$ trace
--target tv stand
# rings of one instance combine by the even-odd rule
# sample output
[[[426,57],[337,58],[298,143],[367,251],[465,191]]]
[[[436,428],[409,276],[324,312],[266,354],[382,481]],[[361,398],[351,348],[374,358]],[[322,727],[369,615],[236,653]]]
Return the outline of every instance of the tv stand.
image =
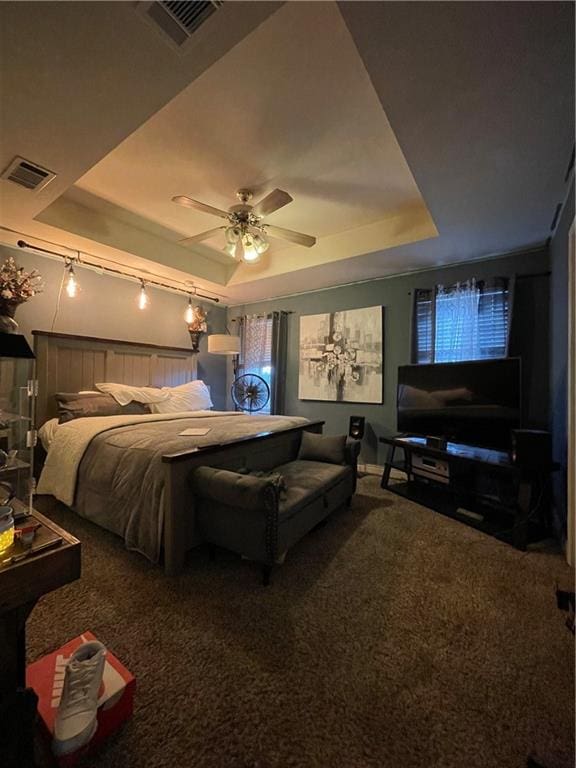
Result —
[[[541,523],[543,519],[540,507],[542,501],[549,501],[549,490],[548,476],[553,466],[544,466],[538,471],[525,472],[513,462],[508,452],[449,442],[442,448],[430,445],[425,437],[399,435],[391,437],[380,437],[379,442],[388,446],[381,483],[382,487],[494,535],[521,550],[526,550],[530,521],[538,515]],[[407,483],[403,485],[389,485],[392,468],[399,469],[407,474]],[[403,462],[395,463],[396,451],[403,451]]]

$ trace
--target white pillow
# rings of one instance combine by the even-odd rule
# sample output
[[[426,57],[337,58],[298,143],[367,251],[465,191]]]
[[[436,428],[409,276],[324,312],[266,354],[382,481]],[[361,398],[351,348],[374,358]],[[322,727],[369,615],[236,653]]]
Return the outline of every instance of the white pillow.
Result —
[[[159,388],[149,387],[139,387],[122,384],[105,382],[107,383],[98,383],[94,386],[101,392],[109,394],[122,406],[128,405],[132,401],[143,403],[156,403],[167,400],[170,395],[166,392]]]
[[[161,402],[156,402],[150,406],[154,413],[173,413],[187,411],[207,410],[213,407],[208,388],[202,380],[196,380],[174,387],[163,387],[161,391],[167,393],[167,399]]]

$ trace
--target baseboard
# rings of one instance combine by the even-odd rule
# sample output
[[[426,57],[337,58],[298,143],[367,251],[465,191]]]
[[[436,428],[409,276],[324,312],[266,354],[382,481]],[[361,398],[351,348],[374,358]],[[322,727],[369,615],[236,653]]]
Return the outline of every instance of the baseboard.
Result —
[[[379,465],[373,464],[364,464],[358,463],[358,469],[359,473],[370,475],[382,476],[385,467]],[[390,477],[394,479],[405,479],[405,473],[399,470],[393,468],[390,473]]]

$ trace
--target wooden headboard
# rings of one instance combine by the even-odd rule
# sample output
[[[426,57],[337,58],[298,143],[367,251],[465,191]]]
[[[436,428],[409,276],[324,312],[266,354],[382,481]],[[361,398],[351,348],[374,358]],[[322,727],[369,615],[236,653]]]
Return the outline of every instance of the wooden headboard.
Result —
[[[197,374],[196,356],[190,349],[57,333],[34,330],[34,349],[36,356],[36,375],[39,385],[39,391],[36,410],[36,425],[40,426],[48,419],[58,415],[54,395],[58,392],[77,392],[81,390],[93,390],[96,383],[107,381],[143,386],[174,386],[196,378]]]

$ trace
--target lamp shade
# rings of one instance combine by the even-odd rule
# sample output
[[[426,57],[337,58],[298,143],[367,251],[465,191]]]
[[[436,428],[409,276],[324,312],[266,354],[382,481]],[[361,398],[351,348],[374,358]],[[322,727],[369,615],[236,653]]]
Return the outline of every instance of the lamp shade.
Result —
[[[235,335],[225,334],[213,334],[208,336],[208,352],[213,354],[226,355],[236,355],[240,353],[240,337]]]

